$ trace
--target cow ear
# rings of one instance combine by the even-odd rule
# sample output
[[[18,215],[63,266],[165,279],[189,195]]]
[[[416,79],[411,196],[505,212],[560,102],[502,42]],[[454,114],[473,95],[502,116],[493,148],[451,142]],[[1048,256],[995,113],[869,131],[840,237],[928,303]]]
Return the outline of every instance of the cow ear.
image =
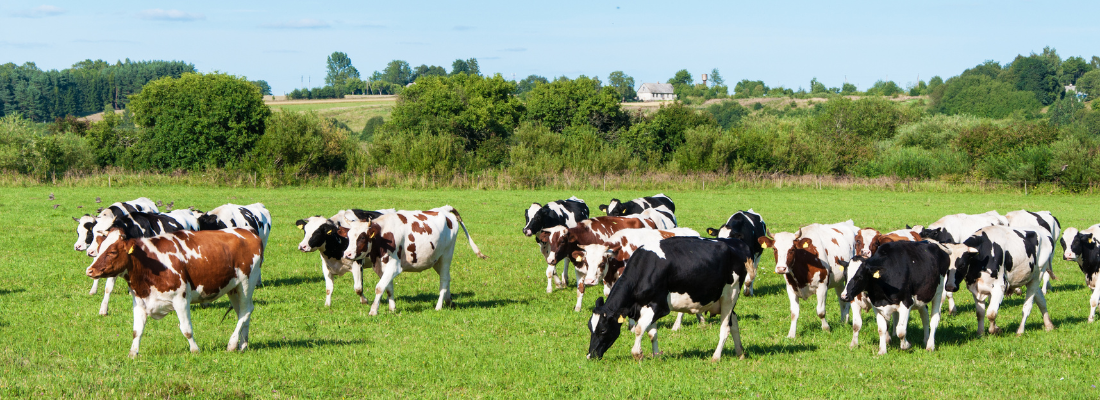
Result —
[[[127,254],[132,254],[134,249],[134,246],[131,246],[127,252]]]
[[[604,305],[604,299],[601,295],[601,297],[598,297],[595,303],[595,307],[600,307]]]
[[[304,230],[304,226],[306,225],[306,221],[304,219],[300,219],[295,222],[298,229],[303,230]]]
[[[717,236],[719,231],[713,228],[707,228],[707,233],[712,236]]]
[[[604,204],[599,206],[599,210],[606,213],[608,208],[608,205]]]
[[[72,217],[73,220],[77,222],[79,222],[79,219],[75,217]]]
[[[967,247],[966,251],[964,252],[969,253],[978,253],[978,251],[976,248],[972,247]]]
[[[626,321],[626,317],[622,315],[619,315],[617,321],[620,324],[625,322]]]
[[[849,261],[841,260],[837,260],[837,263],[842,266],[842,269],[849,267],[850,263]]]
[[[584,260],[584,252],[582,251],[574,251],[571,256],[572,256],[573,260],[577,262],[583,262]]]
[[[550,238],[550,233],[545,231],[541,231],[535,236],[537,244],[538,243],[548,243]]]

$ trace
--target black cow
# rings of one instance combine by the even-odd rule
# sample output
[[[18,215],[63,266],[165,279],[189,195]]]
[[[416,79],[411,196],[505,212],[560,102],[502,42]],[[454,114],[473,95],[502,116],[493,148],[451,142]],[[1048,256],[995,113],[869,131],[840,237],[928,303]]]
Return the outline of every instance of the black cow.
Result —
[[[764,249],[757,240],[768,235],[767,227],[760,214],[756,213],[751,209],[747,211],[739,211],[731,216],[726,223],[718,228],[707,228],[707,233],[715,237],[740,239],[749,246],[753,260],[753,264],[747,275],[745,285],[745,294],[751,296],[753,292],[753,285],[758,269],[758,263]]]
[[[720,360],[724,344],[732,329],[736,355],[744,357],[735,308],[748,267],[752,262],[748,246],[736,239],[706,239],[695,237],[672,237],[661,241],[656,246],[646,245],[636,251],[628,261],[623,274],[612,288],[605,303],[602,297],[598,299],[588,326],[591,335],[588,358],[600,358],[617,339],[623,322],[628,318],[638,322],[632,331],[637,335],[631,352],[636,360],[642,357],[641,342],[643,334],[649,334],[654,355],[661,354],[658,350],[656,320],[674,311],[697,313],[708,311],[721,316],[719,342],[712,358],[713,362]]]
[[[544,230],[558,227],[567,228],[576,227],[579,222],[589,218],[589,209],[584,201],[573,196],[565,200],[556,200],[543,205],[534,202],[525,213],[526,222],[522,232],[529,237]],[[560,288],[568,285],[568,263],[573,262],[567,257],[550,257],[550,250],[549,243],[536,237],[536,243],[540,245],[540,250],[547,261],[546,275],[547,279],[547,293],[552,292],[555,285]],[[566,259],[567,264],[559,278],[556,272],[556,266],[562,258]]]
[[[950,265],[949,250],[943,245],[927,242],[900,241],[885,243],[869,258],[855,256],[849,263],[841,262],[846,268],[854,269],[841,297],[842,301],[852,301],[859,293],[864,293],[875,309],[879,336],[879,355],[884,355],[889,338],[888,321],[894,313],[898,313],[896,334],[900,340],[900,349],[908,349],[910,345],[906,338],[906,331],[910,310],[915,307],[920,313],[923,325],[927,351],[935,350],[935,332],[941,317],[940,312],[944,284]],[[929,306],[932,314],[929,322]],[[951,244],[960,247],[966,246]]]
[[[526,222],[522,232],[529,237],[543,229],[559,226],[570,228],[575,227],[578,222],[589,218],[589,209],[584,201],[575,197],[564,200],[556,200],[543,205],[534,202],[525,213]]]
[[[150,238],[161,234],[185,230],[187,229],[175,219],[165,214],[138,212],[128,212],[128,214],[114,218],[113,223],[108,229],[119,228],[121,235],[117,235],[117,240],[101,235],[96,235],[95,241],[91,244],[86,253],[91,257],[97,257],[101,249],[105,249],[118,240],[124,240],[131,238]],[[109,277],[106,282],[103,300],[101,304],[100,315],[108,315],[109,307],[109,298],[114,289],[115,277]]]
[[[628,215],[639,214],[646,209],[658,207],[662,205],[666,207],[673,213],[675,213],[675,206],[673,201],[667,196],[662,193],[649,197],[638,198],[625,203],[613,198],[608,205],[600,205],[599,209],[604,212],[609,216],[624,216]]]
[[[1042,272],[1050,267],[1054,246],[1053,235],[1042,229],[1009,228],[1005,226],[990,226],[981,229],[962,243],[977,250],[966,261],[952,265],[944,289],[950,292],[956,291],[965,279],[969,291],[974,295],[979,336],[984,329],[984,319],[989,318],[989,334],[1000,332],[995,322],[1003,297],[1017,288],[1027,287],[1022,311],[1023,316],[1016,335],[1022,334],[1033,303],[1037,303],[1043,315],[1045,330],[1052,330],[1053,326],[1046,305],[1045,295],[1041,292]],[[989,299],[988,312],[985,300]]]
[[[1095,235],[1100,229],[1094,227],[1090,228],[1075,234],[1070,239],[1069,250],[1075,254],[1074,261],[1076,261],[1084,275],[1086,284],[1092,291],[1090,298],[1090,309],[1088,322],[1094,322],[1096,309],[1100,300],[1100,279],[1098,279],[1098,273],[1100,273],[1100,246],[1097,244]]]

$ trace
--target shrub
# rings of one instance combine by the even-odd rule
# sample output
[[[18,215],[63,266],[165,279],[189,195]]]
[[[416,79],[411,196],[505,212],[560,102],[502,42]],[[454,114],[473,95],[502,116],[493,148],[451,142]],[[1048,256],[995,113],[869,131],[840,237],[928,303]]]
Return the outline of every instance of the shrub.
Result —
[[[681,103],[677,102],[670,105],[662,105],[659,110],[651,116],[642,118],[631,127],[632,135],[636,137],[642,136],[650,138],[649,142],[656,147],[648,148],[670,156],[684,141],[684,131],[699,126],[718,126],[714,116],[708,113],[699,112]]]
[[[530,184],[539,183],[544,177],[568,171],[589,174],[599,174],[619,172],[638,168],[639,164],[631,154],[631,150],[627,145],[613,143],[605,138],[594,127],[572,127],[561,133],[554,132],[547,127],[530,123],[523,123],[515,132],[508,155],[509,171],[524,182]]]
[[[570,126],[592,126],[602,132],[607,132],[621,128],[629,123],[629,115],[621,109],[619,93],[613,87],[602,87],[598,79],[581,76],[576,79],[561,78],[549,83],[535,86],[526,96],[526,120],[543,125],[558,133]]]
[[[894,176],[900,178],[909,178],[928,179],[948,175],[963,175],[971,168],[966,154],[949,148],[938,148],[931,151],[914,147],[892,147],[881,152],[872,159],[860,163],[852,170],[857,175],[873,177],[882,176]]]
[[[949,147],[960,131],[973,128],[982,124],[995,124],[992,120],[980,118],[968,115],[952,115],[936,114],[915,122],[898,127],[895,137],[895,145],[910,147],[918,147],[929,150],[938,148]]]
[[[449,77],[435,76],[425,76],[402,92],[389,119],[384,125],[385,129],[400,137],[412,138],[426,133],[440,138],[453,137],[467,150],[475,151],[482,141],[495,137],[507,139],[523,114],[525,106],[511,94],[515,91],[515,83],[503,79],[499,74],[491,78],[468,74],[460,73]],[[453,139],[445,139],[449,144]]]
[[[146,85],[140,94],[132,96],[129,108],[134,113],[134,122],[144,128],[145,134],[140,144],[143,154],[149,157],[147,165],[159,169],[196,169],[202,166],[224,166],[240,161],[252,148],[264,132],[264,124],[271,112],[263,102],[259,89],[244,78],[220,73],[201,74],[187,73],[177,79],[169,77],[158,79]]]
[[[384,118],[381,116],[375,116],[368,119],[359,137],[361,141],[370,141],[377,130],[380,127],[384,124]]]
[[[1033,93],[1029,91],[1017,90],[1013,85],[995,79],[985,75],[974,74],[955,77],[933,90],[932,101],[932,111],[940,112],[951,115],[958,114],[969,114],[981,117],[996,118],[1005,118],[1018,112],[1028,115],[1037,113],[1042,106]]]
[[[331,171],[345,171],[357,159],[359,150],[352,139],[350,131],[335,124],[332,120],[320,117],[313,111],[302,113],[283,110],[275,113],[267,120],[265,133],[257,144],[252,154],[256,167],[287,175],[300,176],[304,174],[325,174]]]
[[[87,143],[83,138],[71,133],[49,134],[43,129],[16,112],[0,118],[0,170],[13,171],[30,175],[42,180],[54,174],[62,174],[71,170],[84,170],[92,167],[93,163]]]
[[[1057,131],[1045,122],[1035,123],[1020,122],[1002,127],[990,124],[984,124],[961,131],[955,139],[954,144],[958,149],[965,152],[975,161],[991,155],[1005,155],[1015,153],[1029,147],[1052,143],[1057,137]]]
[[[718,125],[724,129],[728,129],[738,124],[743,117],[749,113],[749,110],[734,101],[724,101],[708,106],[706,109],[715,119]]]

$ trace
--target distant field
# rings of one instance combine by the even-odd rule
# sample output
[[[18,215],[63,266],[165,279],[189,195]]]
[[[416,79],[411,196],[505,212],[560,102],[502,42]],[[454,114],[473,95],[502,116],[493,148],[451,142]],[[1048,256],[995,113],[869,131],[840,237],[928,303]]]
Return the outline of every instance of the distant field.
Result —
[[[296,101],[285,104],[281,102],[269,102],[268,106],[273,110],[304,111],[316,111],[321,117],[334,118],[346,124],[356,133],[362,130],[367,120],[375,116],[381,116],[387,120],[396,102],[395,98],[391,97],[383,100],[343,101],[338,102],[322,100],[306,101]]]
[[[420,398],[486,397],[493,398],[1004,398],[1098,397],[1096,365],[1098,324],[1087,324],[1088,293],[1077,265],[1057,259],[1054,266],[1058,278],[1048,299],[1056,330],[1045,333],[1036,307],[1023,335],[975,336],[974,304],[966,291],[957,295],[961,315],[945,316],[937,335],[937,352],[924,352],[917,313],[909,321],[915,350],[901,351],[895,338],[886,357],[875,356],[877,341],[874,317],[865,315],[860,347],[849,351],[850,325],[839,321],[837,299],[830,293],[827,310],[832,332],[821,331],[811,300],[803,301],[797,339],[785,339],[789,322],[788,299],[770,251],[764,254],[756,297],[742,297],[737,306],[747,359],[736,360],[730,340],[720,364],[708,361],[718,336],[715,317],[702,327],[688,320],[680,332],[671,332],[672,315],[659,321],[663,357],[634,361],[629,353],[633,335],[626,331],[601,361],[586,360],[588,313],[573,313],[574,289],[545,293],[544,265],[535,243],[519,233],[528,204],[578,195],[598,214],[597,206],[613,197],[628,199],[654,192],[340,189],[218,189],[172,186],[140,188],[7,188],[0,192],[0,209],[6,233],[0,241],[0,398],[170,397],[221,398],[349,397]],[[75,216],[94,210],[96,195],[106,203],[143,196],[207,210],[223,203],[265,202],[275,221],[264,267],[265,286],[257,290],[249,350],[239,355],[223,351],[235,323],[221,320],[228,302],[220,298],[212,308],[193,307],[192,318],[202,354],[189,354],[175,315],[147,322],[139,359],[127,359],[132,322],[131,301],[123,285],[115,290],[109,317],[97,316],[100,295],[88,296],[91,281],[82,274],[91,259],[73,250]],[[292,221],[349,207],[423,209],[445,204],[456,206],[488,260],[477,260],[463,240],[457,245],[452,269],[456,308],[434,311],[439,279],[434,272],[400,274],[396,279],[397,312],[368,317],[369,305],[359,305],[348,274],[336,280],[332,308],[323,307],[324,287],[317,254],[301,254],[295,247],[302,237]],[[700,231],[721,224],[734,210],[753,208],[763,215],[772,232],[790,231],[810,222],[832,223],[852,218],[857,225],[886,229],[929,223],[948,213],[1027,209],[1053,211],[1065,226],[1083,227],[1100,221],[1093,198],[1084,196],[989,194],[975,195],[846,190],[766,189],[665,192],[675,200],[680,224]],[[998,322],[1011,333],[1020,319],[1021,296],[1008,297]],[[590,308],[601,289],[594,286],[583,301]],[[367,270],[364,285],[371,288],[378,278]]]

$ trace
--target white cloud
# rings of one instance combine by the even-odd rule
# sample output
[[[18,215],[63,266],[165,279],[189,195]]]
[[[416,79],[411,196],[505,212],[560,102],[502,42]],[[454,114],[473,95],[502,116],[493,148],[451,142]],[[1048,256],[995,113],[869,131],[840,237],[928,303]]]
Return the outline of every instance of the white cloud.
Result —
[[[31,9],[19,10],[11,13],[10,15],[15,17],[34,18],[39,18],[64,14],[67,11],[57,6],[47,5],[42,5]]]
[[[140,18],[148,20],[181,21],[192,21],[205,19],[204,15],[200,13],[190,13],[173,9],[169,10],[159,9],[148,9],[142,11],[138,14]]]
[[[296,20],[288,21],[262,25],[266,28],[285,29],[321,29],[330,27],[330,24],[324,21],[308,18]]]

